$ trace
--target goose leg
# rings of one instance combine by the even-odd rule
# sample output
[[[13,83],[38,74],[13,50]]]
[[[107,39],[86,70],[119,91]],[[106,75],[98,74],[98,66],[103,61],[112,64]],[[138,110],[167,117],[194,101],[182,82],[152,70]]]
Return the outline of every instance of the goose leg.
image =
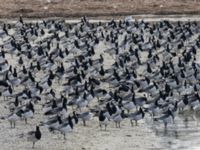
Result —
[[[105,130],[106,132],[107,125],[105,123]]]
[[[133,120],[130,120],[131,125],[133,128]]]
[[[164,123],[165,131],[167,130],[167,123],[166,122]]]
[[[152,120],[155,120],[153,119],[154,117],[153,113],[150,114]]]
[[[10,121],[11,128],[12,130],[12,121]]]
[[[33,142],[32,149],[34,149],[35,142]]]
[[[188,118],[185,118],[184,123],[185,121],[185,128],[188,128]]]
[[[87,121],[83,120],[83,125],[86,126],[86,122]]]
[[[101,130],[102,130],[102,126],[100,122],[99,125]]]

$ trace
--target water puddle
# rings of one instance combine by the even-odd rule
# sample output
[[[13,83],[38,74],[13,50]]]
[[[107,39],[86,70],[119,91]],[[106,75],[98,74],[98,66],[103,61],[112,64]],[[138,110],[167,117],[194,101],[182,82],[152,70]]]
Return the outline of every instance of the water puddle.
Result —
[[[160,149],[181,150],[199,150],[200,148],[200,125],[197,125],[197,121],[192,118],[189,118],[188,121],[185,121],[185,118],[183,118],[177,115],[177,116],[175,119],[175,123],[168,126],[168,127],[165,131],[164,127],[165,126],[161,123],[150,122],[149,120],[145,121],[149,124],[149,126],[155,134],[160,140],[159,146],[160,144]]]

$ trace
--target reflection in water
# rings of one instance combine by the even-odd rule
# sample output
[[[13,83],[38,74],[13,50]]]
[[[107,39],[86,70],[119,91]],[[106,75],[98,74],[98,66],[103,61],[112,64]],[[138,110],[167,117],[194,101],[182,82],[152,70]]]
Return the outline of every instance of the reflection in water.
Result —
[[[155,132],[156,136],[160,137],[161,141],[160,145],[161,145],[160,149],[180,150],[187,150],[200,149],[200,126],[197,126],[197,122],[193,117],[187,118],[182,117],[179,115],[178,114],[176,118],[174,124],[169,125],[167,129],[164,128],[162,124],[154,122],[151,122],[151,129]]]

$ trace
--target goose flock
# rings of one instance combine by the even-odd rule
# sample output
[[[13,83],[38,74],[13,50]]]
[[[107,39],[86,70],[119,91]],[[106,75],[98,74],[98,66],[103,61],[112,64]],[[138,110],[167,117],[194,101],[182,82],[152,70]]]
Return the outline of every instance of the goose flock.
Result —
[[[1,116],[1,120],[7,122],[12,130],[16,130],[16,126],[23,124],[29,126],[32,118],[36,115],[42,115],[45,120],[37,120],[36,130],[30,132],[26,134],[27,140],[32,142],[34,147],[35,143],[46,136],[42,132],[42,128],[46,128],[53,134],[61,134],[64,139],[78,126],[86,127],[93,118],[98,118],[99,124],[101,130],[109,130],[110,124],[115,124],[116,128],[121,128],[121,123],[125,120],[129,120],[131,126],[138,126],[139,122],[147,117],[157,123],[162,123],[165,131],[169,124],[175,124],[177,114],[183,117],[186,122],[190,116],[198,122],[200,118],[200,98],[199,94],[200,84],[200,65],[198,61],[198,51],[200,47],[200,27],[197,22],[178,22],[172,23],[164,20],[156,23],[152,23],[141,21],[120,20],[118,21],[112,20],[106,23],[91,23],[84,17],[77,23],[69,24],[62,20],[45,20],[34,23],[25,22],[21,17],[16,23],[5,23],[0,26],[0,91],[2,99],[1,103],[7,111],[7,114]]]

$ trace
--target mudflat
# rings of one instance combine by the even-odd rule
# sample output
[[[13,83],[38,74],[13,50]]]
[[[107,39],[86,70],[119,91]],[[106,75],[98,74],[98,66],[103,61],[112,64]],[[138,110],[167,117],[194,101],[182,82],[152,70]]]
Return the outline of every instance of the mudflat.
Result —
[[[55,17],[78,18],[83,17],[81,16],[94,17],[100,19],[118,18],[122,16],[132,15],[151,14],[157,15],[182,14],[199,14],[200,10],[200,1],[196,0],[142,0],[144,1],[138,0],[80,0],[24,0],[0,0],[0,18],[15,18],[21,16],[29,18],[36,18]]]

